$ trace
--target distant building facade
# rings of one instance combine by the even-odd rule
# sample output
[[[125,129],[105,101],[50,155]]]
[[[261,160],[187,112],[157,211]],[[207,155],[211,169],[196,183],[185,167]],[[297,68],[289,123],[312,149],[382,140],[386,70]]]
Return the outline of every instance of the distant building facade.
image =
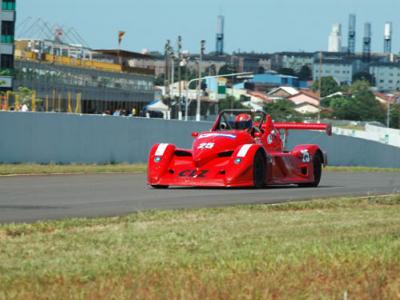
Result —
[[[400,90],[400,63],[375,63],[370,65],[369,72],[374,78],[375,82],[375,85],[379,91],[393,91]]]
[[[319,80],[320,77],[328,77],[330,76],[334,78],[338,84],[351,84],[353,76],[355,73],[355,69],[353,61],[349,60],[327,59],[323,59],[322,62],[316,61],[313,66],[313,80]]]
[[[296,72],[299,72],[303,66],[307,66],[311,68],[313,64],[314,60],[315,53],[307,52],[279,52],[273,54],[271,58],[271,68],[274,70],[278,70],[281,68],[288,68],[292,69]]]
[[[0,45],[0,91],[12,90],[13,86],[14,58],[14,40],[15,32],[16,10],[16,0],[0,0],[1,9],[0,12],[0,28],[1,32]]]

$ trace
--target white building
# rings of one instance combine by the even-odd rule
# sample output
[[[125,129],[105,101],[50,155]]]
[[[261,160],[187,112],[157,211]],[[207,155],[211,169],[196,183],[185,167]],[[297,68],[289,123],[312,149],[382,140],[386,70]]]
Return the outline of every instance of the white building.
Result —
[[[342,48],[342,39],[341,28],[341,24],[335,24],[332,26],[332,30],[331,33],[329,37],[328,51],[331,52],[341,52]]]

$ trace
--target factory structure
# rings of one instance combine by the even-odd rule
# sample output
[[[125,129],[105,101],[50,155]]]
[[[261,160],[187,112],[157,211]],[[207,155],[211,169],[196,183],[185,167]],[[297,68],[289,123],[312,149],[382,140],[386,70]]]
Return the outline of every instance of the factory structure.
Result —
[[[381,37],[383,38],[382,50],[377,53],[373,52],[371,47],[374,36],[372,30],[372,24],[368,22],[363,23],[363,32],[359,35],[357,33],[357,19],[355,14],[350,14],[348,20],[347,41],[347,45],[343,47],[342,32],[342,24],[333,24],[331,32],[329,36],[328,49],[328,53],[322,53],[322,59],[319,55],[315,56],[313,66],[313,79],[317,81],[320,76],[331,76],[340,84],[350,84],[355,76],[361,73],[366,74],[370,74],[373,81],[373,85],[380,91],[395,91],[400,90],[400,61],[399,56],[394,53],[392,48],[393,28],[393,23],[389,21],[383,24]],[[357,36],[361,36],[361,43],[357,44]]]
[[[216,55],[223,55],[224,53],[224,16],[220,15],[217,18],[217,25],[216,44]]]
[[[356,28],[357,25],[356,20],[356,15],[350,13],[349,18],[348,25],[347,46],[343,47],[342,32],[342,25],[338,23],[332,25],[332,29],[329,37],[328,48],[328,52],[346,53],[351,56],[356,54],[357,47],[356,40],[357,35]],[[372,27],[370,22],[364,22],[364,30],[362,38],[362,48],[361,52],[365,59],[369,59],[371,55],[372,31]],[[393,27],[392,22],[385,22],[383,30],[383,37],[384,41],[383,46],[382,53],[387,54],[392,54],[392,43]]]

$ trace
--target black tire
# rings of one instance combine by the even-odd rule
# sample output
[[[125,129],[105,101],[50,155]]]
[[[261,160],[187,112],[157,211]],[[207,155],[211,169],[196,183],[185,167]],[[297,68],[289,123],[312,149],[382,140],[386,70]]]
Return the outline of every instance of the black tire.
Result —
[[[322,171],[322,158],[320,154],[321,153],[316,153],[313,160],[313,175],[314,179],[313,182],[309,183],[299,184],[299,186],[304,187],[317,187],[319,184],[321,179]]]
[[[166,185],[151,185],[152,188],[157,189],[166,189],[170,186]]]
[[[258,151],[255,155],[253,165],[253,183],[255,188],[261,188],[265,186],[266,169],[265,162],[265,158],[261,151]]]

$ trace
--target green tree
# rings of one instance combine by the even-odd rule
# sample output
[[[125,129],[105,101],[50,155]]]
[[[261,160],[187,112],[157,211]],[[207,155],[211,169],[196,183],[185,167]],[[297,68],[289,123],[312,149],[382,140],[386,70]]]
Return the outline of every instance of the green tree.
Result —
[[[297,75],[299,79],[300,80],[307,81],[312,79],[312,72],[309,66],[305,65],[300,69],[300,70]]]
[[[244,107],[240,101],[235,99],[235,97],[228,95],[230,96],[226,96],[226,98],[220,100],[218,104],[219,108],[220,111],[226,109],[239,109],[244,108]]]
[[[358,81],[368,81],[370,85],[374,85],[375,83],[374,76],[367,72],[359,72],[355,74],[354,74],[352,78],[352,80],[353,82]]]
[[[390,127],[400,129],[400,103],[396,103],[398,104],[392,104],[390,107]]]
[[[301,115],[295,110],[295,104],[291,101],[284,99],[274,102],[268,103],[264,106],[264,110],[269,114],[270,114],[273,120],[276,121],[301,121],[302,119]]]
[[[291,68],[280,68],[278,71],[279,74],[291,76],[296,76],[296,75],[295,71]]]
[[[236,71],[235,67],[231,64],[224,64],[219,70],[218,75],[223,75],[227,74],[236,73]]]
[[[383,106],[376,100],[374,94],[370,90],[370,84],[366,81],[355,81],[349,88],[350,93],[351,91],[352,96],[346,97],[341,97],[330,100],[330,106],[334,111],[333,116],[339,119],[362,121],[375,121],[384,122],[385,116],[385,110]]]
[[[337,92],[340,91],[340,87],[333,77],[331,76],[327,76],[329,77],[322,77],[321,80],[321,97],[325,97],[329,95]],[[319,80],[315,80],[312,85],[311,89],[315,92],[317,92],[319,88]]]

